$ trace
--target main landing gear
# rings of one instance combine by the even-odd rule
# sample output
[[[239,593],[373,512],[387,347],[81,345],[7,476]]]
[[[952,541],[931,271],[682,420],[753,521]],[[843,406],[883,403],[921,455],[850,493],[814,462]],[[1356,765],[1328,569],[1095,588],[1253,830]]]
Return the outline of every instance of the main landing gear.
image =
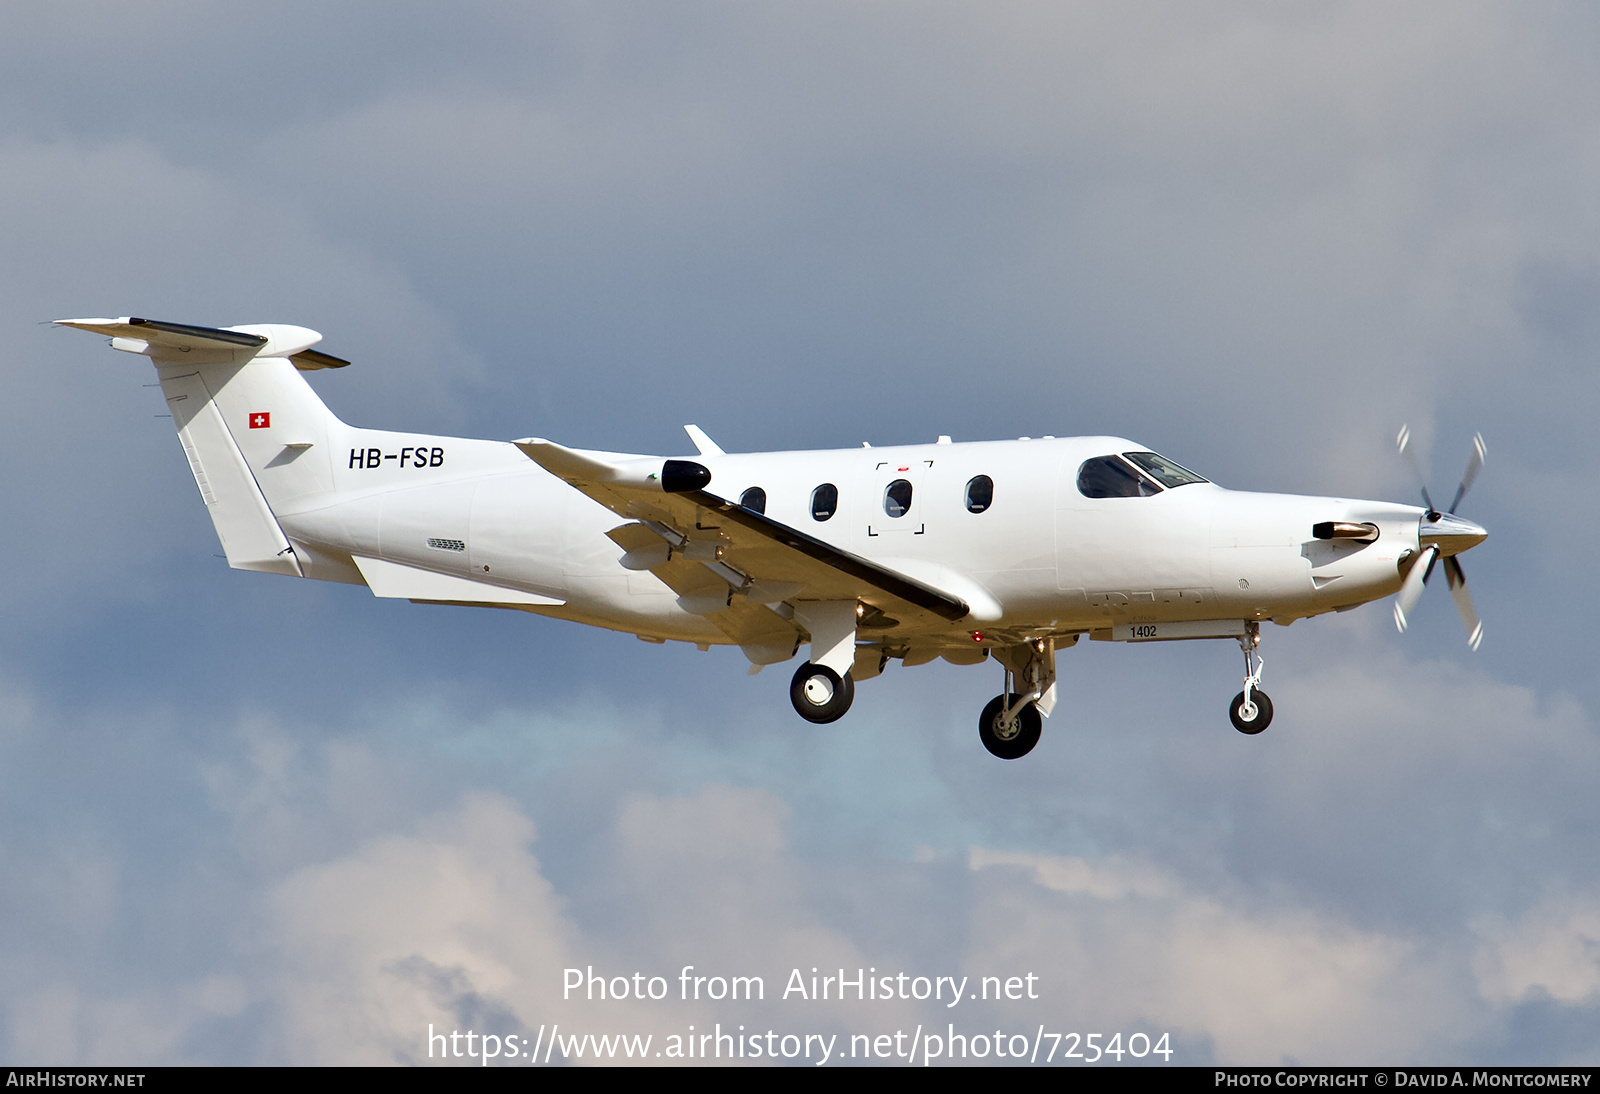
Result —
[[[1240,636],[1239,641],[1245,657],[1245,672],[1244,690],[1235,697],[1229,707],[1229,717],[1234,727],[1242,733],[1250,735],[1259,734],[1271,724],[1274,710],[1270,698],[1259,687],[1264,661],[1257,648],[1260,640],[1258,623],[1250,623],[1247,634]]]
[[[792,680],[790,692],[792,704],[801,717],[813,723],[824,724],[836,721],[846,713],[852,704],[854,695],[854,682],[848,670],[841,678],[833,669],[807,661],[799,667]]]
[[[979,736],[984,746],[992,755],[1004,759],[1017,759],[1029,753],[1041,738],[1043,716],[1048,715],[1055,702],[1055,650],[1053,638],[1028,642],[1005,650],[995,649],[995,656],[1005,669],[1005,691],[987,704],[979,719]]]
[[[854,684],[851,675],[856,649],[856,627],[865,609],[857,600],[841,601],[799,601],[794,606],[794,619],[810,637],[810,658],[795,672],[790,689],[792,704],[801,717],[815,724],[831,723],[842,717],[850,708],[854,695]]]

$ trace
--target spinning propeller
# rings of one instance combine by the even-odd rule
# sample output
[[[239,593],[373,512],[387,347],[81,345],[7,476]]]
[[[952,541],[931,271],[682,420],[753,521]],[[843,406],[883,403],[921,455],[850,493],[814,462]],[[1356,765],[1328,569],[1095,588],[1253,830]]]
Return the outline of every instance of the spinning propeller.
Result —
[[[1403,426],[1397,438],[1398,448],[1416,476],[1427,511],[1419,522],[1419,540],[1422,552],[1405,579],[1394,606],[1394,617],[1398,629],[1403,632],[1435,564],[1441,557],[1452,598],[1468,633],[1468,645],[1475,651],[1481,642],[1483,627],[1473,605],[1457,555],[1482,541],[1487,535],[1486,530],[1474,522],[1455,516],[1455,511],[1482,468],[1486,452],[1481,433],[1474,436],[1473,449],[1459,487],[1447,511],[1442,513],[1434,506],[1410,444],[1409,426]]]

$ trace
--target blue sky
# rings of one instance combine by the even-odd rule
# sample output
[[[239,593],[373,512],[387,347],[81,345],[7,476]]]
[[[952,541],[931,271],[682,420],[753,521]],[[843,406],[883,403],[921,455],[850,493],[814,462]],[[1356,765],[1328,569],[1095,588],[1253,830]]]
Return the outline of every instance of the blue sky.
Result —
[[[1592,427],[1600,261],[1597,19],[1585,5],[937,4],[277,4],[256,14],[200,0],[14,5],[0,47],[0,317],[5,320],[0,608],[0,1056],[15,1063],[380,1062],[426,1058],[425,1027],[670,1032],[717,1022],[849,1035],[951,1019],[930,1003],[802,1005],[770,998],[792,967],[872,967],[924,975],[1039,974],[1041,999],[968,1010],[973,1026],[1169,1033],[1179,1063],[1589,1062],[1600,1054],[1597,686],[1586,631],[1596,595]],[[974,721],[1001,683],[993,668],[891,667],[836,726],[810,727],[788,709],[786,669],[749,677],[736,651],[695,652],[521,615],[379,602],[361,589],[228,571],[145,364],[42,320],[128,313],[203,324],[298,322],[355,367],[312,377],[334,412],[359,425],[679,454],[695,421],[730,451],[1084,433],[1130,435],[1229,487],[1414,500],[1393,434],[1409,421],[1438,495],[1450,490],[1480,429],[1490,461],[1463,510],[1492,533],[1465,561],[1488,637],[1472,655],[1441,587],[1399,637],[1383,604],[1265,634],[1275,725],[1247,740],[1226,724],[1239,655],[1223,643],[1078,647],[1062,655],[1062,700],[1033,756],[1003,764],[980,750]],[[579,1004],[559,997],[566,966],[672,975],[683,965],[768,979],[767,1004]]]

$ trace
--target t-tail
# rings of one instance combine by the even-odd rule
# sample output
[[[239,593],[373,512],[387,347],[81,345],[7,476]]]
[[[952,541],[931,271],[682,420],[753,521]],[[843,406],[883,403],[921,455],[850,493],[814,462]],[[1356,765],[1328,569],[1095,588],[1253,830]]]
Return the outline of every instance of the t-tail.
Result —
[[[350,362],[311,349],[323,337],[315,331],[291,325],[251,325],[211,328],[127,317],[57,320],[57,324],[110,336],[113,348],[151,357],[190,467],[232,568],[309,577],[273,512],[334,493],[327,453],[334,434],[347,431],[300,375],[301,371],[344,366]]]

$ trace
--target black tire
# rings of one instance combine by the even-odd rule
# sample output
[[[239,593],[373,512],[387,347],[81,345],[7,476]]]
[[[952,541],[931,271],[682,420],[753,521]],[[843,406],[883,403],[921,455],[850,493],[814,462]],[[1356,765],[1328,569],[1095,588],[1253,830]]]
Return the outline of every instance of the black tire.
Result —
[[[1256,709],[1254,717],[1247,719],[1244,715],[1245,694],[1242,690],[1230,704],[1229,713],[1232,724],[1240,732],[1249,735],[1259,734],[1269,726],[1273,717],[1273,708],[1270,698],[1263,692],[1258,689],[1252,689],[1251,700]]]
[[[848,711],[853,701],[854,683],[848,670],[842,678],[828,667],[806,662],[796,672],[791,683],[791,701],[796,711],[803,718],[813,723],[824,724],[836,721]]]
[[[987,750],[995,756],[1004,759],[1017,759],[1029,753],[1040,740],[1042,728],[1042,716],[1034,703],[1029,703],[1017,714],[1017,724],[1012,736],[1006,737],[1001,735],[998,724],[1005,711],[1018,700],[1015,693],[995,697],[984,709],[979,722],[980,739]]]

